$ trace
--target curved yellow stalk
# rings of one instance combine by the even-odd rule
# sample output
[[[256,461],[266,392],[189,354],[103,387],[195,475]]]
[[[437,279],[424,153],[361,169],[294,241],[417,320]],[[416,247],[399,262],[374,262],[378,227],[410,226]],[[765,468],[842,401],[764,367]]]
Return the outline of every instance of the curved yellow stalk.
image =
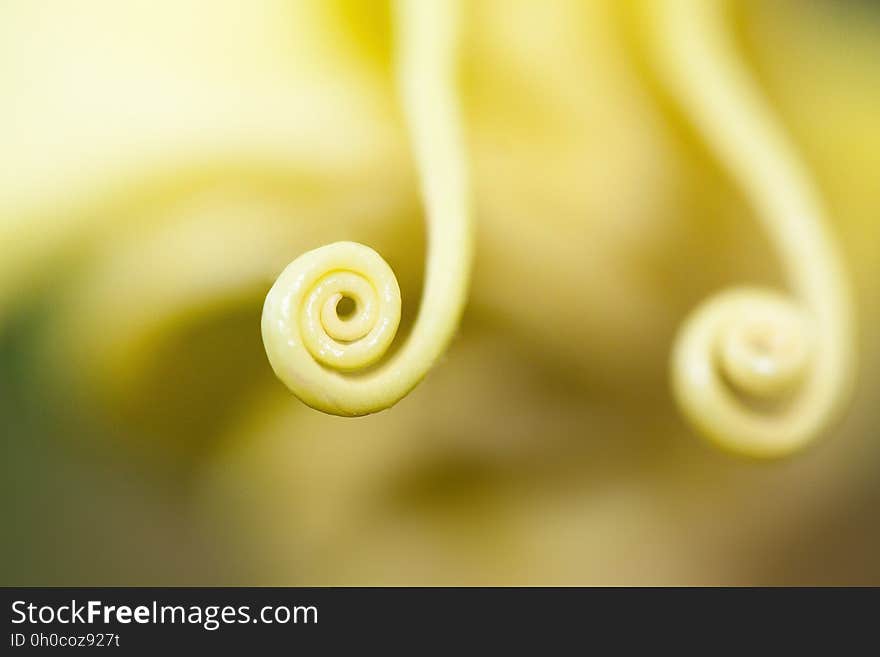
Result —
[[[685,321],[673,350],[672,373],[675,393],[683,411],[702,433],[727,449],[755,456],[782,456],[798,450],[826,429],[848,396],[853,372],[853,311],[846,277],[832,237],[827,230],[815,187],[739,58],[725,23],[723,0],[673,0],[648,4],[655,13],[655,54],[661,74],[678,102],[749,200],[783,263],[786,277],[796,297],[790,300],[774,291],[747,288],[723,292],[704,303]]]
[[[294,260],[279,277],[266,297],[262,320],[263,341],[273,370],[295,395],[311,407],[334,415],[357,416],[380,411],[393,405],[417,385],[445,349],[455,330],[465,302],[472,255],[470,203],[455,79],[457,36],[456,3],[440,0],[399,0],[396,4],[396,74],[421,183],[427,224],[428,254],[420,314],[407,341],[393,357],[375,368],[360,374],[355,371],[379,361],[394,338],[400,318],[400,291],[392,270],[376,252],[360,243],[338,242],[311,251]],[[343,316],[336,308],[343,297],[353,301],[353,311]]]

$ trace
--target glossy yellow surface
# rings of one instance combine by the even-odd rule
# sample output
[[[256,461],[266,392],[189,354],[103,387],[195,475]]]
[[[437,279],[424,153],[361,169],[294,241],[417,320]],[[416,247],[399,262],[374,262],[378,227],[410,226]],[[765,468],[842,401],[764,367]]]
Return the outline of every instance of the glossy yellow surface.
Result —
[[[395,336],[400,319],[400,292],[392,270],[370,247],[348,241],[325,246],[298,257],[287,267],[268,294],[263,313],[262,326],[264,344],[276,375],[302,400],[313,408],[337,415],[358,416],[384,410],[403,398],[426,374],[444,350],[455,331],[464,305],[472,259],[470,201],[460,123],[456,63],[458,20],[456,3],[439,0],[402,0],[396,3],[396,57],[397,78],[421,180],[427,224],[428,259],[420,317],[402,350],[378,369],[353,378],[349,373],[373,364],[382,357]],[[355,303],[350,317],[340,318],[336,306],[344,296]]]

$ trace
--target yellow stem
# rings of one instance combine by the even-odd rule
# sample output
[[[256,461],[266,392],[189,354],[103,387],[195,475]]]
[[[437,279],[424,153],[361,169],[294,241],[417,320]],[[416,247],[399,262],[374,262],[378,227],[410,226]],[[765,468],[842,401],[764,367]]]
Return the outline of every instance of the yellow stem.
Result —
[[[757,87],[739,58],[725,19],[723,0],[669,0],[647,4],[654,13],[655,57],[660,74],[682,108],[750,202],[781,259],[795,298],[790,300],[774,291],[744,288],[720,293],[695,310],[683,325],[673,352],[672,373],[676,396],[686,416],[710,439],[735,452],[764,457],[783,456],[803,447],[829,426],[850,394],[853,372],[853,309],[847,279],[833,239],[826,226],[818,192]]]
[[[398,352],[377,368],[361,374],[355,372],[379,360],[393,340],[400,318],[400,291],[392,270],[373,249],[353,242],[339,242],[310,251],[290,263],[267,294],[262,321],[263,343],[274,371],[296,396],[313,408],[336,415],[359,416],[387,409],[411,391],[440,357],[455,332],[466,300],[473,251],[470,202],[459,105],[456,92],[457,3],[443,0],[400,0],[396,1],[396,75],[420,179],[427,225],[428,251],[424,288],[419,316],[408,339]],[[336,306],[344,296],[354,301],[352,315],[340,318]]]

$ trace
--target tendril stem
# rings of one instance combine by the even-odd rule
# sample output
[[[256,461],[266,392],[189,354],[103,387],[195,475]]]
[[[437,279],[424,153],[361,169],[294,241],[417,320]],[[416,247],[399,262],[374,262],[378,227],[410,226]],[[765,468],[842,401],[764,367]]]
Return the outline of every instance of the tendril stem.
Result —
[[[787,455],[806,445],[830,425],[849,395],[853,376],[853,309],[847,279],[813,182],[737,54],[730,31],[726,26],[724,0],[669,0],[648,4],[654,13],[655,58],[659,73],[681,107],[749,201],[782,262],[786,278],[795,296],[792,300],[769,290],[743,288],[720,293],[695,310],[683,325],[673,351],[672,374],[675,393],[684,413],[702,433],[726,449],[754,456],[771,457]]]
[[[274,372],[298,398],[315,409],[342,416],[359,416],[387,409],[410,392],[440,357],[454,334],[466,300],[473,251],[470,200],[460,115],[456,91],[457,3],[446,0],[397,0],[395,4],[396,46],[396,77],[419,176],[427,226],[428,254],[420,312],[407,342],[391,357],[367,372],[356,372],[379,361],[394,338],[400,318],[400,291],[395,276],[386,262],[371,248],[352,242],[336,242],[301,255],[283,271],[266,297],[262,320],[263,341]],[[352,299],[354,310],[344,318],[336,313],[341,298]]]

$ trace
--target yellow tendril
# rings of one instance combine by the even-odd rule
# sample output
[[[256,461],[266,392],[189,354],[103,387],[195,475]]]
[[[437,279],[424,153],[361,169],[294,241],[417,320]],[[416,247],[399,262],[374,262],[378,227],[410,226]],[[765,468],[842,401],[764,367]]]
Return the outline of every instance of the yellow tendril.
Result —
[[[470,203],[456,91],[457,6],[445,0],[399,0],[396,4],[396,74],[421,184],[427,225],[428,253],[420,314],[406,343],[389,360],[363,374],[356,371],[378,362],[392,342],[400,320],[400,292],[396,278],[387,263],[371,248],[354,242],[339,242],[315,249],[297,258],[283,271],[267,295],[262,316],[262,334],[267,355],[277,376],[306,404],[324,412],[346,416],[360,416],[388,408],[406,395],[425,375],[445,349],[455,331],[465,302],[472,255]],[[349,299],[354,309],[343,316],[338,309],[343,298]]]
[[[797,298],[792,300],[770,290],[744,288],[722,292],[697,308],[682,326],[672,355],[673,388],[683,411],[702,433],[724,448],[753,456],[776,457],[797,451],[826,429],[848,397],[853,371],[853,312],[845,272],[827,228],[816,190],[743,64],[738,60],[730,32],[725,27],[723,0],[671,0],[648,4],[655,13],[656,58],[661,75],[679,103],[753,206],[783,264],[786,278]]]

